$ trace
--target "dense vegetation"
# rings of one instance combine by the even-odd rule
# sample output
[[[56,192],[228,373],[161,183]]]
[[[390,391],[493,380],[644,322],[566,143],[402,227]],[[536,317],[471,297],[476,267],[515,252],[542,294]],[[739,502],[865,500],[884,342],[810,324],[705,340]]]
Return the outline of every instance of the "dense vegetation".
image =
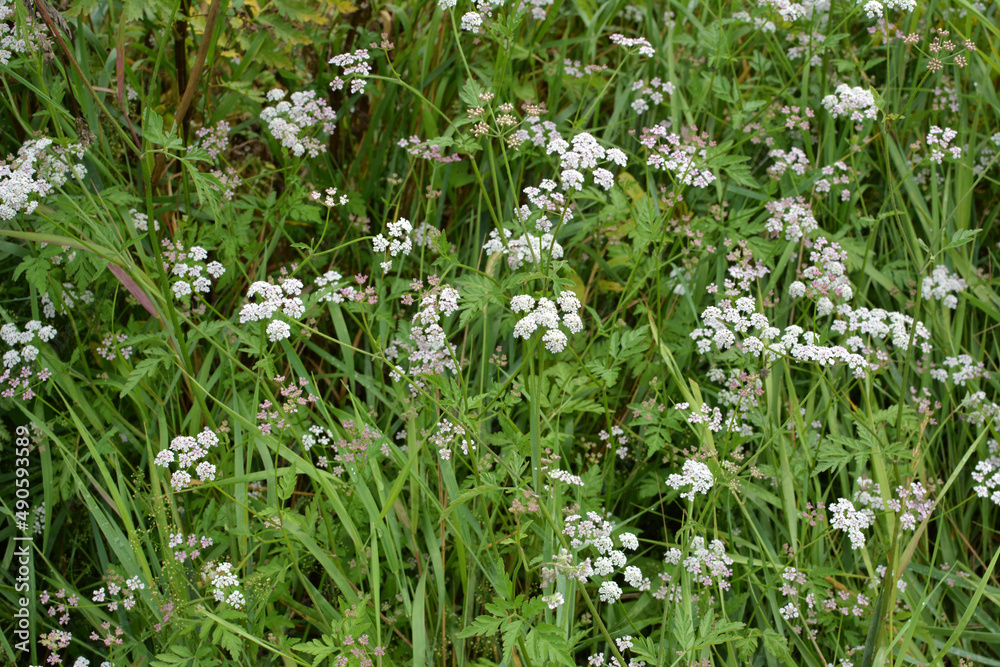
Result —
[[[997,445],[1000,302],[992,273],[1000,248],[1000,10],[994,2],[889,0],[622,1],[499,0],[384,3],[343,0],[75,0],[68,4],[0,0],[0,439],[4,556],[0,655],[16,664],[193,666],[600,665],[1000,665],[1000,449]]]

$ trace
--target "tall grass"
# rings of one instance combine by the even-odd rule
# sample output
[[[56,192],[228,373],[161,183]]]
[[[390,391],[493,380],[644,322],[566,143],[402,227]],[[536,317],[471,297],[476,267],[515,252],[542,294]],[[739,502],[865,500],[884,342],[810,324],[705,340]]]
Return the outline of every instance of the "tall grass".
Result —
[[[998,241],[998,10],[992,3],[934,2],[872,20],[858,4],[563,2],[548,5],[348,2],[178,2],[76,2],[63,10],[38,2],[38,38],[22,4],[0,4],[4,27],[30,39],[0,67],[5,165],[34,137],[83,145],[83,159],[65,158],[66,182],[0,222],[0,318],[20,335],[33,320],[59,331],[29,360],[19,338],[5,344],[21,356],[4,367],[30,378],[1,400],[4,452],[30,433],[30,515],[22,532],[13,490],[4,493],[3,656],[15,664],[204,665],[639,665],[1000,665],[995,402],[1000,304],[991,274]],[[308,90],[338,115],[330,128],[284,110]],[[841,83],[872,104],[857,120],[831,112]],[[26,653],[7,629],[22,596],[29,598],[31,641]],[[33,534],[28,593],[18,587],[14,536]],[[368,74],[348,74],[330,59],[367,48]],[[200,292],[186,269],[216,261],[225,269]],[[953,151],[935,158],[931,126],[954,129]],[[300,125],[289,143],[272,115]],[[480,14],[481,33],[461,29],[469,13]],[[0,488],[14,489],[14,463],[0,474]],[[644,38],[653,56],[616,41]]]

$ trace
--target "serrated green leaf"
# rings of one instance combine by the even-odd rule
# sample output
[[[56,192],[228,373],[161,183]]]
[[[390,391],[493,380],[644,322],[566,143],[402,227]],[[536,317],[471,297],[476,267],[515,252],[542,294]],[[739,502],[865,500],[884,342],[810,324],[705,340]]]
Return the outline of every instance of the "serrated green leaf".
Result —
[[[141,361],[136,365],[130,373],[119,395],[121,399],[126,396],[138,385],[140,381],[154,373],[159,365],[164,362],[166,356],[152,356]]]
[[[297,472],[294,464],[287,467],[283,470],[279,479],[279,498],[282,500],[288,500],[291,496],[295,489],[297,480]]]
[[[618,329],[613,333],[611,341],[611,354],[613,358],[619,361],[624,361],[638,354],[645,352],[648,347],[647,334],[649,326],[645,324],[635,329],[626,330],[619,335]]]
[[[961,230],[957,231],[952,235],[951,239],[944,249],[946,250],[963,246],[973,241],[977,235],[982,230],[976,229],[974,230]]]
[[[213,636],[214,644],[221,647],[230,653],[230,656],[236,661],[237,655],[242,652],[242,642],[240,637],[229,631],[224,628],[220,627]]]
[[[828,470],[832,470],[836,471],[848,464],[855,454],[844,449],[842,446],[830,439],[827,438],[821,441],[818,456],[818,463],[813,473],[818,473]]]
[[[125,0],[124,5],[124,12],[126,21],[132,22],[142,18],[143,12],[143,8],[145,3],[141,0]]]
[[[575,665],[570,655],[568,643],[561,628],[552,624],[542,623],[531,628],[527,634],[525,641],[525,646],[532,664],[553,665]]]
[[[753,627],[745,634],[734,642],[738,652],[741,664],[750,664],[757,649],[759,642],[760,631]]]
[[[502,624],[501,628],[504,659],[510,661],[515,646],[525,624],[523,620],[519,619],[508,619]]]
[[[460,638],[466,638],[474,636],[491,636],[499,632],[500,627],[504,620],[503,618],[497,618],[493,616],[481,615],[474,620],[464,629],[455,635]]]
[[[693,620],[690,611],[684,605],[680,605],[675,609],[672,619],[672,633],[676,641],[685,652],[689,651],[695,646],[695,630]]]
[[[763,632],[763,640],[765,650],[784,664],[788,664],[791,660],[787,638],[786,638],[774,630],[768,629]]]
[[[478,97],[487,91],[475,79],[471,78],[465,82],[459,95],[461,101],[467,106],[473,108],[483,105]]]
[[[51,269],[51,265],[49,261],[41,257],[29,257],[24,258],[14,271],[13,277],[16,281],[23,273],[28,283],[40,292],[47,292],[47,280],[48,274]]]
[[[305,643],[301,643],[292,647],[292,650],[299,651],[313,655],[314,657],[313,663],[314,667],[329,657],[334,653],[339,650],[340,646],[339,642],[333,637],[329,635],[324,635]]]
[[[710,626],[707,632],[703,631],[699,633],[700,635],[698,642],[699,646],[715,645],[737,640],[741,636],[740,631],[745,627],[745,623],[721,619]]]

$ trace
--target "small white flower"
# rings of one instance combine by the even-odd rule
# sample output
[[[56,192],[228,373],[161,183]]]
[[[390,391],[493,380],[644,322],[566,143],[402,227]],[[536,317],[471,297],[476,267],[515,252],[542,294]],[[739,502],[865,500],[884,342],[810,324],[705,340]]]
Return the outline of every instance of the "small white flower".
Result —
[[[205,461],[203,461],[197,466],[196,471],[199,477],[203,481],[210,481],[215,480],[216,474],[216,466]]]
[[[480,32],[483,21],[482,16],[479,12],[467,12],[462,16],[460,26],[462,30],[476,33]]]
[[[853,550],[863,548],[865,544],[865,536],[861,531],[872,524],[872,517],[862,511],[856,510],[852,502],[845,498],[840,498],[837,502],[830,506],[831,517],[830,524],[832,528],[848,532],[849,539]]]
[[[178,470],[173,473],[171,480],[171,485],[177,492],[187,488],[191,481],[191,475],[187,472],[182,470]]]
[[[622,595],[622,591],[618,584],[613,581],[604,581],[599,588],[599,596],[601,601],[607,603],[612,604],[618,601]]]
[[[799,613],[798,610],[793,603],[790,602],[779,610],[782,616],[787,620],[792,620],[799,617]]]
[[[693,501],[696,493],[707,494],[714,484],[714,478],[708,466],[701,462],[690,459],[683,464],[681,475],[671,474],[667,480],[667,484],[676,489],[690,484],[691,488],[688,492],[682,493],[680,497]]]
[[[528,295],[516,295],[511,300],[511,308],[513,312],[518,313],[531,311],[535,306],[535,302],[534,298]]]
[[[546,349],[554,353],[558,353],[563,351],[567,345],[568,339],[565,333],[558,329],[550,329],[543,335],[542,339],[545,344]]]
[[[191,284],[183,280],[175,282],[172,286],[175,298],[180,299],[191,294],[192,292],[192,288]]]
[[[561,606],[565,601],[562,593],[556,592],[542,597],[543,602],[545,602],[550,610],[554,610]]]
[[[164,467],[168,467],[170,463],[174,462],[175,458],[174,452],[169,449],[164,449],[159,452],[155,458],[154,463],[159,466]]]
[[[270,341],[275,342],[286,339],[290,337],[291,329],[289,324],[280,320],[274,320],[266,327],[266,332]]]

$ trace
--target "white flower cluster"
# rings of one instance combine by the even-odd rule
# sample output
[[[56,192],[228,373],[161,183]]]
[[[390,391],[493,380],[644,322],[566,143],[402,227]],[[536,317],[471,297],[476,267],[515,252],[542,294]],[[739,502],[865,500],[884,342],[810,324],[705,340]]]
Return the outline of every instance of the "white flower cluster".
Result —
[[[811,166],[809,159],[803,150],[797,147],[794,147],[787,151],[780,149],[773,149],[768,153],[768,157],[776,159],[775,163],[767,168],[768,174],[773,178],[778,179],[788,170],[802,177]],[[794,202],[797,199],[802,201],[802,197],[796,198],[787,198]]]
[[[703,189],[716,180],[716,177],[704,163],[708,158],[708,148],[715,144],[707,140],[706,134],[691,134],[685,137],[668,131],[670,125],[669,121],[664,121],[650,128],[644,128],[639,142],[652,151],[647,160],[647,165],[662,170],[671,172],[679,183]]]
[[[776,26],[774,22],[763,17],[752,17],[747,11],[733,12],[732,19],[750,24],[753,24],[755,31],[759,31],[763,33],[772,33],[776,32]]]
[[[871,510],[867,509],[857,510],[851,501],[845,498],[841,498],[829,507],[831,514],[830,525],[835,529],[847,532],[851,543],[852,549],[856,550],[865,546],[865,536],[862,531],[872,525],[874,516]]]
[[[622,590],[618,584],[612,580],[607,580],[602,582],[599,588],[599,597],[601,601],[610,604],[618,601],[622,594]]]
[[[675,86],[672,82],[662,80],[658,77],[654,77],[647,85],[644,79],[639,79],[633,83],[632,90],[636,94],[635,98],[631,104],[632,109],[637,113],[643,113],[650,108],[650,102],[656,105],[661,104],[664,100],[664,96],[672,95],[675,90]]]
[[[835,308],[833,299],[848,303],[853,297],[853,288],[846,274],[847,254],[838,243],[829,243],[825,237],[820,237],[814,244],[809,257],[811,264],[801,271],[806,282],[794,281],[789,287],[788,293],[794,298],[806,297],[817,300],[817,315],[824,316],[831,314]]]
[[[460,29],[475,34],[482,34],[484,31],[484,26],[493,16],[494,11],[505,4],[506,0],[475,0],[475,11],[469,11],[463,14],[460,23]],[[443,3],[439,0],[439,7]]]
[[[482,32],[483,18],[479,12],[471,11],[464,14],[461,19],[460,26],[461,30],[471,32],[475,34]]]
[[[613,174],[605,168],[597,166],[600,162],[608,160],[622,167],[627,166],[627,156],[620,148],[605,149],[590,133],[581,133],[573,136],[570,142],[566,142],[560,135],[550,132],[550,140],[546,148],[546,154],[559,154],[561,171],[560,178],[564,190],[581,190],[585,180],[582,170],[590,171],[595,183],[607,191],[613,186]]]
[[[537,188],[529,186],[523,189],[531,205],[535,207],[540,214],[535,222],[536,229],[546,234],[552,230],[553,224],[547,214],[551,212],[555,214],[559,225],[573,220],[573,214],[571,206],[566,196],[562,193],[555,190],[557,186],[555,182],[549,179],[543,179]],[[531,207],[527,205],[523,205],[514,211],[515,218],[524,225],[528,223],[533,214]]]
[[[766,6],[772,9],[778,13],[782,20],[790,23],[800,18],[806,17],[811,13],[806,7],[799,3],[788,0],[759,0],[760,6]]]
[[[127,610],[132,610],[136,604],[135,591],[145,590],[146,586],[137,576],[123,582],[121,576],[115,575],[114,578],[106,579],[108,588],[102,587],[92,594],[92,600],[96,603],[108,602],[107,611],[112,612],[117,610],[119,602]],[[109,596],[117,596],[120,600],[108,599]]]
[[[857,0],[859,5],[863,4],[864,9],[869,19],[883,18],[885,9],[894,9],[903,12],[912,12],[917,6],[916,0]]]
[[[349,197],[345,194],[340,194],[338,198],[338,190],[335,186],[325,189],[325,194],[318,191],[313,191],[310,195],[310,199],[317,201],[322,200],[322,203],[329,208],[337,206],[343,206],[349,203]]]
[[[834,187],[840,188],[839,193],[840,201],[848,201],[852,195],[849,186],[853,178],[856,179],[854,170],[842,161],[838,161],[831,165],[827,165],[821,168],[820,173],[822,177],[814,183],[814,192],[819,193],[831,193]]]
[[[941,165],[946,154],[950,155],[952,159],[958,160],[962,158],[963,148],[957,145],[951,145],[951,143],[958,135],[957,131],[949,127],[943,129],[938,126],[932,126],[929,131],[926,137],[926,143],[929,154],[922,157],[936,164]]]
[[[547,10],[546,8],[554,4],[554,0],[521,0],[516,11],[519,11],[527,6],[531,6],[531,13],[532,19],[540,21],[545,19],[547,14]]]
[[[66,183],[71,172],[81,179],[86,173],[86,167],[72,162],[83,158],[85,150],[81,144],[76,143],[63,146],[55,145],[51,138],[31,139],[22,145],[17,154],[9,163],[0,159],[0,219],[9,220],[20,212],[30,214],[36,209],[41,200]]]
[[[520,142],[529,141],[536,147],[543,147],[555,142],[561,142],[565,145],[565,141],[562,137],[555,122],[548,120],[543,121],[537,116],[526,116],[523,125],[527,128],[518,130]]]
[[[225,151],[229,145],[228,135],[231,127],[227,121],[223,120],[212,126],[206,126],[199,129],[196,133],[197,140],[189,147],[190,151],[200,148],[205,150],[212,159],[217,159],[221,153]]]
[[[571,538],[570,545],[573,549],[579,550],[591,545],[602,555],[610,552],[614,545],[611,536],[614,525],[596,512],[587,512],[586,519],[576,513],[565,517],[565,526],[563,532],[566,536]]]
[[[490,232],[488,240],[483,247],[487,254],[501,253],[507,255],[507,262],[510,268],[515,270],[526,264],[537,265],[541,263],[546,254],[553,260],[561,259],[564,254],[563,248],[550,232],[537,236],[525,234],[516,239],[512,239],[513,233],[509,230],[502,230],[507,241],[505,246],[498,233],[495,229]]]
[[[476,451],[476,446],[468,437],[464,428],[445,418],[440,421],[434,433],[429,439],[430,443],[436,447],[441,460],[450,460],[455,446],[459,447],[464,455],[468,456],[471,451]]]
[[[213,481],[216,477],[217,467],[206,460],[209,450],[219,444],[219,439],[216,433],[206,427],[196,437],[184,436],[177,436],[171,442],[168,448],[161,450],[153,460],[156,465],[169,469],[170,465],[176,463],[177,469],[172,473],[171,484],[175,491],[182,491],[192,483],[192,475],[186,470],[195,465],[195,471],[201,481]]]
[[[679,496],[693,502],[697,492],[706,496],[714,484],[714,478],[708,466],[704,463],[689,458],[683,465],[681,474],[670,474],[666,483],[674,489],[690,486],[689,490]]]
[[[75,308],[78,302],[82,304],[91,304],[94,300],[93,292],[87,289],[77,291],[76,287],[70,283],[64,282],[61,287],[61,304],[58,309],[47,291],[42,295],[41,300],[44,316],[48,319],[52,319],[56,317],[57,312],[63,314],[69,309]]]
[[[306,312],[301,296],[303,285],[302,281],[295,278],[285,278],[277,285],[262,281],[255,281],[248,290],[247,299],[253,299],[259,294],[264,301],[252,301],[244,305],[240,312],[240,323],[270,320],[265,332],[271,342],[287,339],[291,333],[291,327],[287,322],[273,318],[279,310],[287,317],[294,320],[299,318]]]
[[[997,151],[996,147],[1000,147],[1000,132],[995,132],[984,144],[978,153],[976,161],[973,167],[973,171],[978,175],[984,174],[987,169],[996,164],[995,158]],[[993,146],[989,145],[991,141]]]
[[[201,556],[201,550],[213,546],[214,542],[212,538],[207,536],[198,537],[197,535],[191,534],[186,537],[183,533],[180,532],[171,534],[168,542],[168,546],[173,552],[174,558],[179,562],[184,562],[188,560],[193,560]]]
[[[990,455],[977,463],[972,476],[977,485],[972,488],[979,498],[988,499],[1000,507],[1000,446],[997,441],[991,439],[988,443]]]
[[[716,433],[725,428],[726,432],[743,437],[753,436],[753,429],[749,424],[743,421],[742,404],[740,404],[741,410],[728,409],[725,418],[719,407],[712,407],[707,403],[702,403],[700,409],[692,410],[687,418],[689,424],[705,424],[709,430]],[[676,409],[684,411],[688,410],[690,406],[687,402],[677,404]]]
[[[795,619],[799,617],[799,612],[797,608],[793,602],[789,602],[788,604],[780,608],[779,611],[785,620],[790,621]]]
[[[23,26],[23,33],[21,33],[22,26],[16,25],[16,0],[0,0],[0,65],[8,66],[11,58],[16,54],[37,52],[46,39],[44,25],[39,21],[34,19],[33,12],[29,12],[30,16],[27,25]]]
[[[837,313],[844,318],[834,321],[830,326],[831,330],[844,336],[847,332],[863,334],[877,340],[891,340],[893,346],[904,351],[909,348],[911,327],[914,329],[914,340],[926,355],[933,349],[929,341],[930,333],[922,323],[905,314],[897,312],[889,312],[882,309],[870,309],[863,307],[855,310],[843,304],[837,308]],[[868,344],[855,334],[846,341],[846,345],[853,350],[865,351]]]
[[[412,224],[406,218],[401,218],[397,221],[389,223],[388,228],[389,240],[381,232],[372,241],[374,251],[378,253],[388,252],[391,257],[395,257],[400,254],[409,255],[412,249],[413,245],[410,235],[413,230]],[[391,269],[392,263],[391,258],[380,263],[384,275]]]
[[[341,303],[346,299],[341,292],[339,283],[343,278],[342,274],[334,270],[330,270],[315,278],[314,283],[319,289],[317,296],[318,301],[338,303]]]
[[[131,358],[133,351],[133,347],[120,345],[128,340],[127,334],[117,334],[109,333],[104,336],[101,344],[96,350],[98,355],[108,361],[113,361],[120,355],[123,359],[127,360]]]
[[[371,73],[370,55],[367,49],[358,49],[351,53],[346,53],[333,57],[328,63],[343,68],[341,75],[336,77],[330,85],[333,90],[341,90],[345,82],[344,77],[349,79],[353,77],[350,90],[351,94],[364,93],[367,81],[366,77]]]
[[[310,130],[318,127],[320,132],[329,134],[335,130],[337,117],[325,100],[317,97],[315,91],[296,92],[291,95],[291,102],[284,101],[285,93],[282,89],[275,88],[268,92],[267,99],[276,105],[266,107],[261,111],[260,120],[266,124],[271,135],[284,147],[290,150],[297,157],[307,153],[312,158],[326,151],[326,144],[314,136],[310,136]]]
[[[728,581],[733,573],[729,566],[735,562],[725,553],[725,546],[722,541],[716,539],[707,544],[702,536],[694,536],[689,546],[689,556],[685,559],[681,550],[676,548],[669,548],[664,557],[664,561],[669,565],[677,565],[683,560],[683,568],[694,577],[694,581],[705,587],[710,587],[717,584],[724,590],[728,590],[730,585]],[[668,583],[671,579],[667,577],[663,582]],[[660,599],[665,596],[658,591]]]
[[[846,84],[840,84],[836,89],[834,94],[825,96],[822,101],[822,106],[828,110],[835,119],[845,115],[855,122],[862,122],[866,119],[876,120],[878,112],[873,93],[860,87],[852,87]]]
[[[458,309],[458,302],[461,298],[460,292],[448,285],[439,285],[434,288],[423,293],[420,298],[420,310],[413,316],[413,321],[423,326],[438,324],[442,316],[452,316]]]
[[[429,276],[428,281],[430,288],[419,295],[419,310],[414,316],[408,342],[398,338],[385,350],[387,358],[398,359],[405,354],[408,362],[407,375],[445,375],[446,370],[457,375],[457,349],[447,339],[446,333],[440,323],[442,317],[449,317],[458,311],[459,292],[450,286],[440,284],[437,276]],[[423,385],[422,381],[412,380],[409,388],[414,395]],[[395,381],[403,379],[403,375],[392,369],[389,376]],[[421,281],[413,286],[419,291],[424,287]]]
[[[148,215],[139,211],[132,207],[129,211],[129,215],[131,216],[134,227],[139,231],[145,232],[149,229],[148,220]],[[160,229],[159,223],[154,218],[153,227],[155,231],[159,231]]]
[[[987,399],[985,392],[981,391],[977,391],[969,394],[964,397],[960,406],[963,412],[963,418],[978,427],[982,427],[989,422],[1000,422],[1000,406],[993,402]]]
[[[931,377],[940,382],[952,382],[956,385],[965,386],[968,381],[983,378],[990,377],[984,361],[975,361],[969,354],[960,354],[956,356],[947,356],[940,364],[944,367],[931,368],[930,373]]]
[[[202,579],[211,583],[213,598],[218,602],[224,602],[238,610],[243,608],[245,604],[245,599],[239,588],[239,580],[234,572],[232,563],[225,561],[217,564],[210,561],[203,566]]]
[[[642,37],[630,38],[618,33],[610,35],[610,42],[627,49],[636,49],[639,55],[647,57],[653,57],[656,53],[649,41]]]
[[[312,447],[317,445],[324,446],[330,445],[335,439],[334,434],[328,429],[319,425],[314,424],[309,428],[307,433],[303,434],[300,440],[304,450],[308,452]]]
[[[13,323],[4,324],[0,329],[0,338],[11,348],[3,355],[3,367],[10,370],[15,366],[22,363],[26,364],[35,361],[39,353],[39,349],[33,344],[36,338],[42,342],[50,342],[57,333],[56,329],[49,325],[42,325],[38,320],[31,320],[25,324],[23,332]]]
[[[564,470],[556,468],[548,470],[547,474],[550,479],[569,485],[583,487],[584,483],[581,477]]]
[[[163,244],[167,250],[164,254],[164,267],[175,279],[171,286],[175,299],[181,300],[194,294],[206,294],[210,292],[212,287],[212,279],[218,279],[226,272],[222,264],[217,261],[204,263],[208,256],[207,250],[199,246],[193,246],[185,251],[181,244],[174,244],[165,239]]]
[[[905,314],[877,309],[860,308],[855,310],[845,303],[835,308],[840,318],[830,324],[830,331],[842,336],[851,333],[843,345],[827,346],[820,344],[821,335],[793,324],[783,331],[772,326],[766,316],[756,311],[756,298],[745,296],[736,300],[735,306],[728,299],[707,308],[702,313],[704,327],[696,329],[690,334],[702,355],[712,349],[713,343],[721,352],[737,344],[737,333],[742,334],[739,343],[743,353],[770,361],[786,354],[796,361],[816,363],[823,366],[845,363],[857,377],[864,378],[868,369],[878,369],[885,356],[884,352],[872,348],[871,343],[878,341],[890,341],[895,348],[905,351],[909,348],[910,330],[914,326],[914,336],[924,354],[931,352],[930,333],[922,323]],[[756,335],[747,335],[752,328]],[[861,335],[868,336],[867,342]]]
[[[623,551],[616,548],[612,537],[613,525],[595,512],[588,512],[586,518],[574,513],[565,518],[563,534],[571,538],[570,546],[577,551],[593,546],[599,555],[593,562],[589,557],[574,565],[572,555],[564,549],[554,559],[553,567],[544,567],[542,571],[543,586],[550,586],[560,574],[587,584],[591,577],[608,577],[599,587],[599,596],[602,602],[613,604],[619,600],[623,592],[619,584],[611,579],[617,570],[622,570],[626,584],[641,591],[650,590],[650,580],[644,576],[640,568],[627,565],[627,557],[623,550],[636,550],[639,542],[634,533],[623,533],[619,538]],[[544,598],[551,608],[555,609],[565,601],[562,595],[555,593]]]
[[[554,302],[544,297],[538,298],[537,305],[534,298],[528,295],[517,295],[511,299],[511,310],[516,313],[527,313],[515,325],[513,334],[515,338],[527,339],[540,327],[548,329],[542,338],[546,348],[551,352],[556,353],[563,351],[568,343],[568,336],[560,329],[560,309],[562,314],[561,322],[573,335],[583,330],[583,323],[578,311],[582,306],[576,295],[569,291],[562,291]]]
[[[853,500],[860,507],[862,512],[867,513],[872,524],[874,524],[875,512],[883,512],[887,509],[897,513],[902,529],[911,531],[930,514],[934,506],[925,487],[919,482],[912,482],[907,486],[896,487],[895,496],[889,500],[888,507],[882,497],[880,485],[868,478],[862,476],[858,481],[858,491],[855,492]]]
[[[924,278],[921,285],[921,294],[924,299],[934,299],[942,302],[947,308],[956,309],[958,304],[957,294],[967,289],[966,281],[959,277],[957,273],[951,273],[945,265],[937,265],[933,270],[931,276]]]
[[[789,197],[776,201],[772,201],[765,204],[766,210],[772,214],[764,224],[771,237],[778,238],[783,232],[787,241],[798,242],[804,236],[818,229],[818,224],[808,204],[802,196]]]

